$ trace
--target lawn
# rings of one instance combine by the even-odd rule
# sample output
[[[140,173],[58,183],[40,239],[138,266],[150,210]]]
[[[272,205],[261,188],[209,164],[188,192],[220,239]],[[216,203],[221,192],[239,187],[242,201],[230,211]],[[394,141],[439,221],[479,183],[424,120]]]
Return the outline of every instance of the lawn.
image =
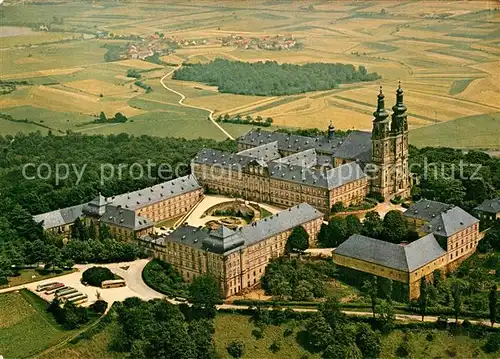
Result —
[[[215,330],[214,339],[217,351],[223,358],[231,358],[227,352],[227,345],[235,340],[242,340],[245,345],[244,359],[285,358],[299,358],[306,353],[310,359],[319,358],[320,354],[311,354],[301,347],[296,340],[297,333],[301,328],[293,327],[293,334],[287,337],[283,336],[284,330],[288,327],[292,328],[291,323],[280,326],[267,326],[264,332],[264,338],[256,339],[251,333],[255,327],[253,323],[249,321],[249,316],[233,314],[219,314],[215,320]],[[460,358],[464,359],[473,358],[494,358],[499,356],[494,354],[487,355],[479,349],[484,344],[484,340],[474,340],[467,336],[451,336],[448,331],[442,331],[426,329],[417,332],[413,331],[404,334],[402,330],[395,330],[388,335],[383,337],[380,359],[398,358],[396,351],[401,344],[405,335],[409,343],[410,353],[409,358]],[[280,342],[281,350],[274,354],[268,348],[275,340]],[[427,339],[428,334],[432,335],[432,340]]]
[[[74,344],[69,343],[60,348],[58,348],[53,351],[39,357],[39,359],[109,359],[124,358],[127,356],[121,353],[108,351],[108,347],[114,331],[118,328],[118,324],[114,322],[107,326],[100,332],[95,335],[90,339],[83,339]]]
[[[226,348],[233,340],[240,340],[244,342],[245,348],[244,359],[299,358],[303,355],[307,354],[309,359],[316,358],[320,358],[320,355],[313,355],[308,352],[299,345],[295,338],[299,328],[293,328],[293,334],[287,337],[284,336],[284,330],[290,325],[276,326],[266,326],[263,339],[256,339],[252,334],[252,330],[256,327],[249,320],[249,316],[234,314],[219,314],[215,320],[215,330],[214,339],[217,352],[224,358],[231,358],[227,352]],[[281,350],[276,353],[272,353],[269,348],[274,341],[279,341],[281,345]]]
[[[405,335],[401,330],[397,330],[384,337],[380,358],[389,359],[398,358],[396,352],[406,335],[410,348],[408,357],[413,358],[459,358],[463,359],[476,358],[498,358],[498,353],[487,355],[479,349],[483,344],[483,340],[474,340],[467,336],[457,335],[459,336],[452,336],[447,331],[429,330],[425,330],[418,332],[409,332]],[[432,340],[427,339],[428,334],[431,334]]]
[[[26,290],[18,292],[13,292],[0,295],[0,353],[6,358],[23,358],[34,355],[49,347],[57,344],[70,336],[74,332],[62,330],[52,317],[45,310],[47,304],[36,295]]]
[[[416,129],[410,131],[409,140],[411,144],[418,147],[431,146],[443,146],[459,148],[498,149],[500,149],[500,112],[497,112],[488,114],[461,118],[455,120]]]
[[[42,280],[60,276],[71,273],[73,270],[64,271],[60,273],[52,272],[45,273],[42,271],[34,269],[25,269],[20,271],[20,275],[13,277],[9,277],[9,285],[0,286],[0,289],[3,288],[16,286]]]

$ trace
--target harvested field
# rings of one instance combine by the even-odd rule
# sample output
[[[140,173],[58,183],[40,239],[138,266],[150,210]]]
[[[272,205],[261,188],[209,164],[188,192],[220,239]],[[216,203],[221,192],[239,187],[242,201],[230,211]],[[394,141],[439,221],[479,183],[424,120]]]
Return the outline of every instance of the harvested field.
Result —
[[[411,128],[417,131],[436,122],[449,122],[457,119],[478,117],[500,111],[500,43],[497,30],[498,16],[490,10],[491,2],[478,1],[470,2],[396,2],[386,0],[375,2],[322,2],[314,4],[314,11],[303,10],[300,3],[256,1],[250,7],[243,3],[194,4],[117,3],[112,6],[92,6],[74,3],[48,4],[4,7],[6,25],[33,23],[51,23],[56,12],[65,22],[52,32],[29,32],[2,38],[3,43],[22,44],[26,36],[32,39],[32,45],[3,52],[0,61],[2,79],[27,79],[32,85],[0,98],[0,105],[10,111],[16,106],[20,107],[18,114],[34,112],[38,109],[55,112],[57,118],[88,116],[104,111],[109,115],[121,111],[151,129],[139,129],[131,124],[98,128],[93,131],[104,133],[124,131],[185,136],[222,136],[208,126],[188,122],[188,118],[205,121],[206,113],[175,108],[180,97],[162,87],[159,80],[170,68],[138,60],[103,61],[107,44],[125,44],[132,40],[102,39],[80,39],[79,30],[94,34],[97,29],[124,35],[143,35],[146,41],[156,32],[187,40],[207,40],[207,45],[180,45],[173,54],[160,58],[167,63],[176,64],[213,61],[217,57],[243,61],[276,61],[281,63],[337,62],[361,66],[381,74],[382,80],[372,83],[351,84],[332,91],[307,93],[300,96],[262,97],[219,94],[215,88],[200,84],[166,80],[167,85],[186,96],[185,103],[215,110],[217,115],[225,113],[272,117],[277,126],[306,127],[324,127],[332,119],[338,129],[356,128],[370,129],[378,85],[383,85],[386,96],[386,108],[392,106],[398,79],[403,83]],[[221,45],[221,37],[262,38],[275,35],[289,36],[302,43],[302,49],[274,51]],[[125,76],[130,68],[147,71],[142,74],[144,83],[154,91],[147,94],[133,85],[134,80]],[[36,42],[42,39],[67,39],[60,36],[69,36],[68,41],[42,45]],[[57,121],[59,127],[71,129],[69,125]],[[177,125],[186,129],[173,129],[175,119]],[[195,130],[197,124],[203,131]]]
[[[104,81],[93,79],[84,80],[69,82],[64,84],[64,86],[79,90],[87,93],[99,96],[101,94],[106,96],[126,93],[131,91],[128,87],[115,85]]]
[[[162,68],[163,66],[144,61],[136,59],[127,59],[129,60],[124,60],[116,62],[115,63],[123,66],[130,67],[142,70],[149,70],[158,68]]]

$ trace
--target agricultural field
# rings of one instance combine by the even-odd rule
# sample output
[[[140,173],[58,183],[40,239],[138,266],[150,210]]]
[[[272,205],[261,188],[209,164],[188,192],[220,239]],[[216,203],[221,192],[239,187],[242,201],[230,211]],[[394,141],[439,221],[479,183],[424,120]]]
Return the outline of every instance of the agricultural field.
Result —
[[[499,132],[500,122],[500,112],[461,118],[432,126],[420,128],[410,132],[409,140],[413,144],[419,147],[430,146],[444,146],[460,148],[470,148],[481,149],[500,148],[500,136]]]
[[[50,314],[45,311],[46,307],[46,303],[36,295],[26,290],[20,292],[0,294],[0,339],[0,352],[6,358],[22,358],[34,355],[42,351],[47,348],[57,344],[70,337],[73,332],[62,330]]]
[[[26,80],[31,84],[0,98],[2,112],[13,113],[18,107],[55,112],[53,119],[43,118],[44,124],[61,133],[71,130],[86,133],[113,133],[121,131],[137,134],[154,134],[159,136],[208,137],[222,139],[225,135],[206,119],[210,108],[216,117],[221,114],[273,117],[275,127],[326,127],[331,120],[338,129],[371,129],[378,88],[382,84],[386,97],[386,107],[393,106],[398,80],[403,84],[408,110],[412,144],[423,144],[421,132],[431,140],[440,137],[443,128],[456,128],[466,120],[500,112],[500,43],[499,39],[500,7],[493,1],[445,2],[429,1],[321,2],[306,10],[301,3],[287,1],[243,3],[177,3],[135,2],[124,5],[108,1],[76,3],[42,3],[21,5],[13,0],[6,0],[0,11],[2,40],[0,62],[2,80]],[[168,75],[164,79],[164,85],[186,96],[184,103],[197,108],[179,105],[180,96],[164,87],[159,80],[184,63],[207,63],[217,58],[244,61],[275,61],[282,63],[338,62],[365,66],[369,72],[377,72],[383,77],[379,81],[345,85],[333,90],[289,96],[268,97],[221,94],[213,87],[193,82],[172,80]],[[102,31],[119,36],[151,36],[157,33],[179,40],[180,45],[171,54],[162,56],[163,66],[132,58],[105,62],[106,46],[126,46],[128,39],[100,38]],[[274,51],[221,45],[222,37],[262,38],[279,34],[292,37],[303,45],[299,49]],[[441,145],[477,148],[478,142],[499,149],[498,141],[470,136],[470,131],[455,131],[453,141],[432,142]],[[130,119],[128,123],[82,125],[82,116],[92,118],[102,111],[109,117],[120,111]],[[10,123],[5,131],[11,133],[36,130],[31,123]],[[133,83],[137,80],[126,76],[129,69],[140,71],[142,82],[154,91],[147,92]],[[250,126],[221,124],[232,136],[246,132]],[[489,121],[487,131],[492,135],[500,133],[499,121]],[[33,24],[47,25],[50,31],[33,30]]]

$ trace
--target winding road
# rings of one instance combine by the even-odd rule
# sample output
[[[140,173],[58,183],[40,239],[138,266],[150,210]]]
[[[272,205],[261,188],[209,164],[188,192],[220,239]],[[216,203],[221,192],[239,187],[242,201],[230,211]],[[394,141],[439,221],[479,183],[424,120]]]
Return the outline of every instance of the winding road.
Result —
[[[160,79],[160,82],[163,87],[169,91],[176,94],[181,97],[177,104],[185,107],[197,109],[206,111],[209,113],[208,117],[210,121],[230,139],[233,140],[235,139],[213,119],[214,110],[202,107],[186,104],[184,102],[186,96],[180,92],[177,91],[167,86],[163,81],[170,76],[178,69],[183,66],[181,64],[175,68]]]

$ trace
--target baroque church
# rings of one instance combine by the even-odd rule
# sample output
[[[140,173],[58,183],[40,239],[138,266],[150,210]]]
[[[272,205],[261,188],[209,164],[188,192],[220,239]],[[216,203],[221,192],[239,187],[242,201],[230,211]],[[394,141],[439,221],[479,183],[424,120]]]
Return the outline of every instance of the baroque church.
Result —
[[[399,84],[396,93],[396,100],[391,117],[385,108],[385,98],[381,87],[378,96],[378,103],[374,116],[372,132],[354,130],[342,137],[336,135],[334,126],[330,123],[326,135],[315,137],[302,136],[281,132],[272,132],[259,129],[249,131],[238,139],[238,153],[227,153],[211,149],[202,149],[191,162],[192,172],[207,191],[225,194],[251,200],[266,202],[284,207],[297,205],[305,201],[323,212],[329,212],[333,204],[341,201],[345,207],[362,202],[366,195],[371,192],[378,193],[387,200],[395,196],[406,197],[410,194],[411,181],[408,166],[408,124],[406,110],[403,99],[403,90]]]

